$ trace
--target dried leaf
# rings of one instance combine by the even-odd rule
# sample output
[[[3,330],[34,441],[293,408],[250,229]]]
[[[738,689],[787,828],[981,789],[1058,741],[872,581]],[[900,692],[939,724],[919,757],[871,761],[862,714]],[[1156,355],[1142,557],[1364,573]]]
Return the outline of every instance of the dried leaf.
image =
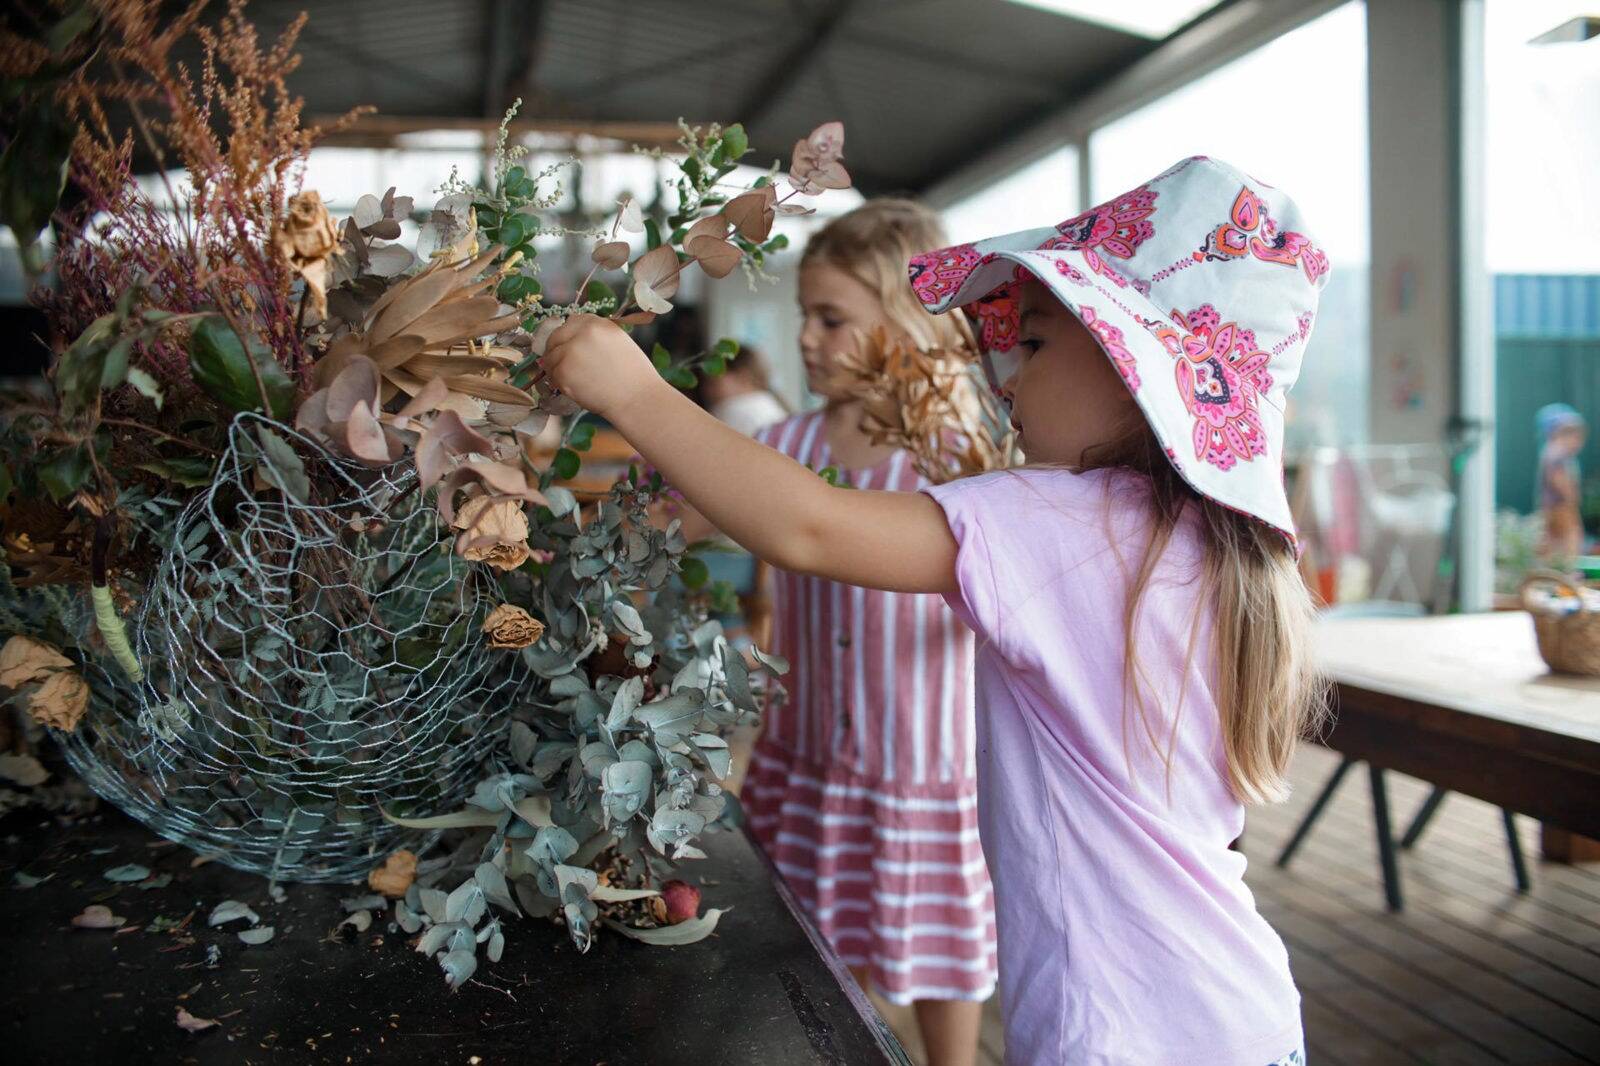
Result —
[[[644,222],[641,209],[637,201],[630,196],[624,196],[619,199],[619,223],[621,228],[627,232],[640,233],[644,231]]]
[[[390,823],[413,829],[438,829],[487,827],[498,826],[500,819],[500,814],[470,808],[447,814],[417,818],[410,818],[393,815],[386,811],[382,811],[383,817]]]
[[[739,248],[724,239],[711,237],[700,237],[685,243],[686,250],[693,256],[708,276],[718,279],[724,278],[737,267],[743,256]]]
[[[417,867],[417,856],[409,850],[400,849],[389,856],[382,866],[371,871],[368,876],[368,885],[375,892],[391,898],[403,897],[415,879]]]
[[[355,932],[360,933],[367,931],[372,923],[372,912],[367,910],[359,910],[350,914],[340,923],[340,927],[348,925],[354,928]]]
[[[531,646],[541,638],[546,630],[544,624],[534,618],[522,607],[510,604],[500,604],[495,607],[485,619],[481,630],[487,635],[489,647],[500,649],[518,649]],[[492,565],[495,560],[489,559]]]
[[[662,297],[650,286],[645,282],[641,280],[635,282],[633,290],[634,300],[644,312],[654,315],[664,314],[672,310],[673,305],[666,299]]]
[[[176,1009],[176,1024],[185,1031],[193,1033],[202,1031],[220,1025],[219,1021],[214,1019],[200,1018],[191,1014],[181,1006]]]
[[[678,290],[680,266],[676,253],[670,245],[663,244],[641,256],[634,264],[633,271],[636,287],[640,283],[646,284],[652,292],[663,300],[670,300]]]
[[[114,915],[107,906],[100,904],[88,905],[80,914],[73,917],[72,925],[79,928],[96,929],[109,929],[124,926],[126,917]]]
[[[723,209],[723,213],[742,237],[758,243],[767,239],[774,224],[777,207],[775,203],[777,189],[770,184],[733,198]]]
[[[271,940],[275,935],[275,928],[270,926],[259,926],[254,928],[243,930],[236,934],[239,940],[245,944],[254,946],[263,944]]]
[[[605,925],[626,936],[650,944],[660,946],[679,946],[695,943],[708,937],[715,929],[722,915],[733,908],[709,909],[703,916],[686,920],[677,924],[651,929],[634,928],[608,918],[602,919]]]
[[[40,681],[56,671],[73,668],[75,664],[50,645],[20,634],[10,637],[0,649],[0,685],[14,690],[25,684]]]
[[[145,866],[134,864],[127,864],[107,869],[103,875],[107,880],[120,883],[130,883],[143,881],[151,876],[151,871]]]
[[[618,269],[627,263],[631,245],[624,241],[608,241],[598,244],[594,249],[591,256],[593,262],[606,269]]]
[[[242,902],[232,899],[223,901],[213,908],[207,920],[209,926],[214,927],[222,925],[235,920],[244,919],[249,921],[253,925],[259,923],[260,919],[258,914],[251,908]]]
[[[455,457],[470,454],[492,456],[494,451],[493,442],[465,425],[455,411],[445,411],[436,416],[422,432],[415,447],[415,460],[422,490],[429,489],[447,474]],[[427,388],[447,388],[436,379]]]
[[[50,775],[37,758],[31,755],[8,755],[0,755],[0,777],[15,784],[25,787],[34,787],[45,782]]]

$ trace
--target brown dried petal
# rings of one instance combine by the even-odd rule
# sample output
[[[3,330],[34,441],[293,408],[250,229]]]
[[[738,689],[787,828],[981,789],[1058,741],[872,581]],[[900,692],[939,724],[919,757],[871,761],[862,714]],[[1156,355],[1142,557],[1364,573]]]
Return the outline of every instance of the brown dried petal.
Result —
[[[775,202],[776,190],[774,186],[768,185],[733,198],[724,208],[723,213],[742,236],[751,241],[760,242],[767,239],[775,222],[776,212]]]
[[[415,449],[415,459],[422,489],[426,490],[443,478],[448,471],[453,457],[471,453],[493,456],[493,443],[466,425],[455,411],[444,411],[434,418],[421,434]],[[427,387],[434,388],[436,380]]]
[[[0,686],[15,689],[22,685],[40,680],[57,671],[71,668],[75,665],[54,647],[21,634],[9,638],[0,650]]]
[[[417,856],[409,850],[401,849],[388,856],[383,865],[369,872],[368,883],[370,889],[389,898],[403,897],[415,879],[417,868]]]
[[[624,266],[627,262],[630,249],[628,242],[622,241],[609,241],[597,245],[592,253],[592,260],[601,267],[608,269],[616,269]]]
[[[85,907],[84,911],[72,918],[72,925],[79,928],[94,929],[112,929],[125,925],[126,917],[114,915],[108,907],[102,904],[93,904]],[[180,1007],[180,1015],[184,1013]]]
[[[476,496],[467,501],[452,523],[453,527],[460,530],[455,543],[456,552],[468,561],[483,562],[502,570],[514,570],[528,559],[530,551],[526,542],[529,530],[527,519],[520,500],[506,497]]]
[[[676,253],[670,245],[663,244],[641,256],[634,264],[634,280],[645,284],[659,297],[668,300],[677,293],[679,281],[679,261]]]
[[[725,277],[735,269],[742,258],[743,254],[738,247],[719,237],[703,236],[685,241],[685,248],[698,262],[708,276],[718,279]]]
[[[176,1025],[188,1032],[198,1032],[220,1025],[219,1020],[196,1017],[182,1007],[177,1007],[176,1012]]]
[[[487,635],[490,648],[519,649],[535,644],[544,634],[545,626],[520,606],[502,603],[493,609],[483,623],[483,632]]]
[[[87,682],[75,671],[61,671],[51,675],[30,695],[26,710],[35,721],[66,732],[74,731],[87,710],[90,692]]]

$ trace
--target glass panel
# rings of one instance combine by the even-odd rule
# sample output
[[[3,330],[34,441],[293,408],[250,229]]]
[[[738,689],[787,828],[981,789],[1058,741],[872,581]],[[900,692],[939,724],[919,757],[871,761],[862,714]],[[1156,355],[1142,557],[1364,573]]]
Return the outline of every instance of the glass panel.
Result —
[[[1312,445],[1347,445],[1366,441],[1369,378],[1368,283],[1369,248],[1366,23],[1364,4],[1352,1],[1093,133],[1090,142],[1090,200],[1099,203],[1157,174],[1182,157],[1199,154],[1216,156],[1265,182],[1289,190],[1310,220],[1312,235],[1326,248],[1333,266],[1308,349],[1303,374],[1291,397],[1288,442],[1292,454]]]
[[[1595,190],[1600,168],[1600,38],[1582,39],[1595,5],[1574,0],[1489,0],[1485,8],[1486,211],[1485,256],[1494,283],[1496,388],[1496,505],[1499,510],[1497,591],[1513,592],[1524,570],[1538,562],[1571,565],[1600,532],[1600,436],[1577,430],[1575,415],[1592,427],[1600,417],[1600,197]]]
[[[943,214],[951,243],[961,243],[1035,227],[1051,226],[1070,218],[1082,209],[1078,175],[1078,151],[1069,145],[1017,170],[947,208]]]

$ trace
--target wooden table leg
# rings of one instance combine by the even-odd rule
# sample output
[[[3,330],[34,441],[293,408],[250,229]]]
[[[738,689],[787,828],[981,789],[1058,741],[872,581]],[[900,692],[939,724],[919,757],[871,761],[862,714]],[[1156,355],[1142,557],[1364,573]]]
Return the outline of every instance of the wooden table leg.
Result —
[[[1501,808],[1518,894],[1526,893],[1531,886],[1531,882],[1521,844],[1514,813],[1508,808]]]
[[[1392,913],[1403,910],[1403,903],[1395,843],[1392,832],[1386,784],[1383,769],[1369,763],[1369,773],[1372,797],[1373,816],[1384,883],[1384,888],[1387,906]]]
[[[1286,866],[1320,815],[1345,775],[1357,760],[1345,756],[1299,825],[1291,838],[1280,853],[1275,864],[1280,867]]]
[[[1541,824],[1541,856],[1548,861],[1566,863],[1600,862],[1600,840],[1589,838],[1549,824]]]

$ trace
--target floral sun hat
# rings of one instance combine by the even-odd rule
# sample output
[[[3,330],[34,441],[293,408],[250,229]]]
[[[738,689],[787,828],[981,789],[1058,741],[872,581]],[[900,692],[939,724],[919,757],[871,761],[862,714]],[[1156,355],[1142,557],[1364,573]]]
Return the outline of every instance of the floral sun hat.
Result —
[[[1319,296],[1330,272],[1326,255],[1306,233],[1300,211],[1288,196],[1215,159],[1194,156],[1122,195],[1053,227],[1028,230],[918,255],[908,264],[912,286],[927,309],[937,314],[961,306],[974,318],[993,381],[995,354],[1010,351],[1019,336],[1018,283],[1031,275],[1043,283],[1093,334],[1112,361],[1183,478],[1202,495],[1266,523],[1299,548],[1283,481],[1284,411],[1287,392],[1297,379]]]

